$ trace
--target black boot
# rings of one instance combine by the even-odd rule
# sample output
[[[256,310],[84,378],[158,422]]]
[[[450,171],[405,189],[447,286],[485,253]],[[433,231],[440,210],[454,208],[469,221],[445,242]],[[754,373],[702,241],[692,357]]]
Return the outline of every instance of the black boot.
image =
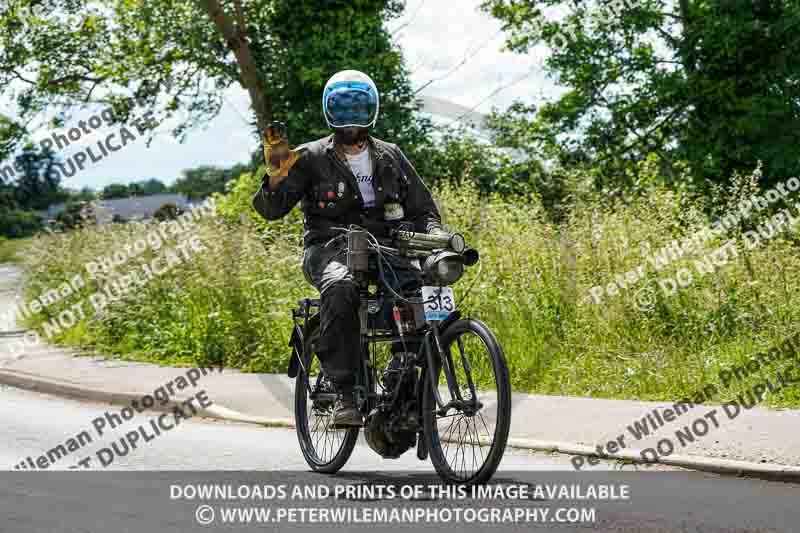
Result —
[[[354,401],[352,392],[343,392],[340,404],[337,408],[334,415],[333,428],[363,427],[363,417],[356,407]]]

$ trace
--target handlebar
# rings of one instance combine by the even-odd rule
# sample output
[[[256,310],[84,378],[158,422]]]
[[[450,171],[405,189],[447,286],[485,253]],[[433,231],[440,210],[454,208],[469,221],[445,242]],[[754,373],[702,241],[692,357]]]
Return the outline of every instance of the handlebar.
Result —
[[[347,239],[348,261],[348,268],[353,272],[368,271],[368,257],[372,248],[376,246],[383,250],[392,252],[405,257],[425,259],[434,254],[448,254],[460,257],[463,265],[468,266],[476,264],[480,258],[477,251],[467,247],[464,237],[458,233],[441,233],[431,234],[415,232],[402,229],[389,229],[382,227],[387,237],[377,237],[368,229],[355,225],[348,228],[332,228],[342,232]]]
[[[466,243],[464,238],[461,234],[457,233],[448,234],[444,233],[440,234],[429,234],[399,230],[394,232],[393,237],[397,240],[409,244],[409,245],[426,249],[448,249],[457,253],[463,253],[466,248]]]
[[[465,239],[460,233],[448,233],[444,232],[432,234],[410,231],[411,223],[401,221],[390,223],[374,221],[364,219],[361,224],[356,224],[348,228],[340,227],[330,228],[340,232],[344,235],[348,235],[354,231],[360,231],[368,234],[375,238],[382,246],[393,248],[401,248],[405,251],[417,251],[428,254],[435,250],[446,250],[461,254],[467,250]]]
[[[447,284],[461,277],[464,267],[475,265],[480,260],[477,250],[467,248],[463,236],[457,233],[448,234],[444,232],[433,234],[419,233],[402,229],[394,229],[389,232],[388,243],[392,246],[387,246],[387,238],[376,237],[372,232],[358,225],[353,225],[348,228],[330,228],[342,232],[340,236],[346,238],[347,264],[348,271],[361,280],[368,279],[370,272],[370,259],[376,252],[378,256],[378,278],[383,279],[382,261],[384,252],[403,257],[424,260],[423,270],[426,277],[431,276],[431,280],[440,284]],[[444,282],[439,273],[443,269],[450,273]],[[455,272],[456,278],[452,277]]]

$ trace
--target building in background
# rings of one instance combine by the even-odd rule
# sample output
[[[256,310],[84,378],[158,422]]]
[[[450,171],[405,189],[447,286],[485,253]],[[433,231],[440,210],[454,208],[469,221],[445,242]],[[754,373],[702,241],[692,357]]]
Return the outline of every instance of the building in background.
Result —
[[[129,221],[150,219],[159,208],[166,204],[173,204],[184,211],[191,209],[192,204],[187,197],[181,194],[159,194],[147,196],[93,201],[94,214],[98,224],[106,224],[115,221]],[[46,219],[53,220],[67,208],[65,203],[51,205],[46,212]]]

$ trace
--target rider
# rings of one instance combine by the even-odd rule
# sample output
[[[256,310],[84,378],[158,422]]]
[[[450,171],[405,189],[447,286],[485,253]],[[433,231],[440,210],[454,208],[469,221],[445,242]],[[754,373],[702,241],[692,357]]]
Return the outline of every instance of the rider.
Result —
[[[327,83],[323,92],[323,113],[328,124],[334,131],[332,135],[289,150],[287,137],[277,126],[271,126],[265,135],[264,144],[267,174],[253,201],[254,209],[268,220],[281,219],[301,199],[305,220],[303,271],[306,279],[321,292],[321,336],[317,349],[321,362],[343,398],[333,418],[336,426],[360,426],[364,421],[354,404],[352,391],[359,366],[360,326],[359,310],[360,296],[352,276],[348,271],[345,248],[341,242],[329,243],[336,233],[332,228],[361,224],[363,220],[378,221],[402,219],[413,222],[415,232],[443,233],[440,215],[428,189],[402,151],[395,145],[370,136],[370,128],[376,124],[379,112],[379,95],[377,87],[370,77],[359,71],[347,70],[335,74]]]

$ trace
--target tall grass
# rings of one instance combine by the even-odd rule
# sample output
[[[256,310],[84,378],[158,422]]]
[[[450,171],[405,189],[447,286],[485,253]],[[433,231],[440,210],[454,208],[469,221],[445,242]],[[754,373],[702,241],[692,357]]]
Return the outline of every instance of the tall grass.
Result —
[[[669,297],[656,286],[656,279],[674,275],[681,267],[695,271],[694,258],[683,257],[658,272],[648,264],[647,254],[713,222],[706,208],[685,195],[660,188],[613,207],[587,194],[578,195],[562,224],[551,223],[538,199],[481,198],[473,188],[443,187],[435,192],[447,226],[464,232],[469,243],[481,252],[481,274],[461,307],[468,315],[482,319],[495,330],[507,355],[514,389],[545,393],[615,398],[678,399],[715,380],[720,369],[744,362],[753,354],[793,334],[800,315],[800,307],[793,298],[800,287],[800,268],[795,229],[748,251],[738,234],[730,234],[705,243],[698,257],[717,248],[730,237],[738,240],[736,257]],[[194,260],[136,290],[98,316],[89,317],[53,340],[127,357],[172,364],[222,364],[260,372],[283,372],[287,363],[290,310],[299,298],[315,293],[300,274],[301,226],[298,214],[278,223],[263,223],[246,208],[255,182],[247,175],[220,205],[220,218],[201,221],[194,230],[207,249]],[[133,224],[81,230],[42,238],[24,260],[29,273],[26,291],[29,299],[81,271],[82,265],[149,231],[147,225]],[[596,304],[588,291],[644,264],[645,278]],[[30,324],[39,328],[63,309],[97,289],[99,282],[91,282],[79,293],[37,315]],[[794,388],[769,398],[772,405],[800,405],[800,394]],[[462,295],[478,271],[473,268],[455,288]],[[749,181],[731,193],[731,202],[745,194]],[[728,400],[734,392],[722,391],[717,400]],[[125,266],[150,259],[151,252]]]
[[[21,245],[19,240],[8,240],[7,238],[0,236],[0,264],[7,263],[14,263],[19,261],[18,252],[20,245]]]

